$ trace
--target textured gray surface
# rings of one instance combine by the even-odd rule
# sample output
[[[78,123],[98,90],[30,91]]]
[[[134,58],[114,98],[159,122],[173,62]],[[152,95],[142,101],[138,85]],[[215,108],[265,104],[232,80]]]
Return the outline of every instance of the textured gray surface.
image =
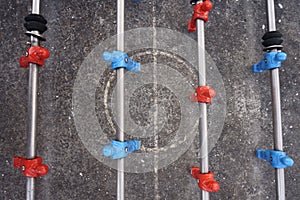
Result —
[[[38,153],[50,167],[49,175],[38,179],[37,199],[116,199],[116,171],[107,167],[92,156],[82,143],[76,129],[72,112],[72,97],[73,87],[77,73],[84,59],[99,43],[116,34],[116,1],[42,1],[42,13],[48,21],[48,31],[44,34],[48,41],[42,44],[51,50],[51,56],[46,62],[45,67],[40,70],[39,97]],[[212,58],[221,73],[226,91],[227,111],[225,124],[221,136],[210,154],[210,166],[221,186],[220,192],[211,195],[211,199],[256,199],[260,200],[275,199],[275,179],[274,172],[268,164],[254,157],[255,148],[272,148],[273,139],[272,132],[269,72],[255,75],[251,72],[251,65],[261,59],[263,54],[260,38],[264,34],[266,25],[265,1],[225,1],[215,1],[214,8],[210,15],[210,20],[206,25],[206,42],[207,52]],[[1,29],[0,35],[1,47],[0,106],[1,110],[0,161],[0,199],[25,199],[25,179],[20,172],[12,168],[13,155],[25,155],[27,127],[27,113],[26,109],[28,81],[28,70],[18,68],[18,57],[23,54],[26,47],[25,43],[28,38],[24,35],[23,20],[30,4],[23,1],[0,1]],[[300,129],[299,122],[300,109],[299,102],[299,37],[299,8],[300,4],[298,0],[284,1],[275,1],[277,14],[278,29],[284,34],[284,49],[289,55],[280,72],[281,77],[284,148],[295,161],[294,167],[286,170],[286,191],[288,200],[298,200],[300,196],[299,133]],[[190,149],[176,161],[156,173],[152,172],[141,174],[126,174],[126,199],[200,199],[200,194],[195,181],[189,174],[189,167],[196,164],[197,139]],[[125,5],[126,15],[125,30],[141,27],[152,27],[154,18],[157,26],[178,31],[196,39],[196,35],[187,31],[186,25],[191,15],[191,8],[186,1],[149,1],[136,4],[128,0]],[[172,125],[170,131],[166,130],[164,136],[159,136],[159,146],[167,143],[166,138],[172,138]],[[100,123],[108,133],[112,129],[100,118]],[[154,96],[150,90],[145,90],[149,103]],[[133,117],[136,121],[148,120],[133,113]],[[146,100],[139,109],[148,109]],[[96,107],[97,112],[101,112],[101,102]],[[168,111],[170,104],[163,104]],[[170,61],[166,59],[164,64],[170,65]],[[176,106],[170,102],[174,107],[176,114]],[[152,145],[151,138],[148,145]],[[174,123],[176,129],[176,119]]]

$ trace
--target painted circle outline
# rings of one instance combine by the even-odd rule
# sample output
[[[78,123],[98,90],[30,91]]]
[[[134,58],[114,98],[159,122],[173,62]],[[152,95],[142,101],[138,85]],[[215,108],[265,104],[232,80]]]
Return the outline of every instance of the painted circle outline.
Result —
[[[100,67],[106,65],[102,58],[103,51],[110,51],[114,50],[116,42],[116,35],[97,45],[83,62],[78,72],[73,89],[73,112],[75,125],[81,140],[90,153],[99,161],[112,168],[117,169],[117,161],[102,156],[101,151],[102,147],[109,143],[108,139],[101,129],[99,125],[95,109],[95,93],[99,79],[99,74],[102,75],[104,69]],[[154,32],[156,37],[156,49],[166,49],[166,50],[180,56],[186,60],[193,66],[197,66],[197,52],[193,51],[197,48],[196,41],[182,33],[173,30],[162,28],[140,28],[130,30],[125,32],[125,42],[126,40],[125,52],[141,49],[146,49],[153,48],[153,39]],[[167,166],[175,161],[185,152],[192,143],[197,131],[198,121],[194,121],[194,126],[189,126],[191,134],[185,135],[187,140],[183,141],[186,145],[180,145],[180,148],[169,148],[154,154],[150,153],[143,153],[142,159],[135,153],[128,156],[125,160],[125,171],[132,173],[143,173],[153,171],[155,166],[150,163],[145,162],[145,158],[153,161],[156,159],[158,169]],[[219,97],[219,101],[226,103],[225,90],[221,76],[216,67],[217,74],[214,74],[221,83],[221,87],[213,87],[217,90]],[[221,127],[218,132],[221,133],[224,124],[226,109],[226,105],[219,116]],[[193,115],[199,113],[197,108],[188,114]],[[207,60],[212,60],[207,53]],[[127,42],[132,40],[134,37],[134,42]],[[177,156],[169,156],[170,153]],[[94,103],[87,104],[86,101]],[[85,136],[88,131],[88,137]],[[167,162],[159,162],[162,160]],[[191,86],[191,91],[194,89]],[[182,149],[183,146],[187,147]],[[84,68],[86,66],[90,67]]]

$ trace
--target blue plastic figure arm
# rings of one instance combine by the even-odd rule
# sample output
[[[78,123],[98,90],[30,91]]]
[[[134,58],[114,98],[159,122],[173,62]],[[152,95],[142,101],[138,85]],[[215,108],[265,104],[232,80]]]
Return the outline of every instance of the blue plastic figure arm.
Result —
[[[287,56],[286,53],[282,52],[268,52],[267,54],[266,52],[264,59],[263,59],[258,63],[253,65],[253,72],[258,73],[259,73],[265,70],[268,70],[281,67],[281,62],[285,60],[286,60]]]
[[[293,166],[294,162],[291,158],[287,156],[285,152],[272,150],[264,150],[258,149],[256,152],[256,156],[259,158],[263,159],[270,163],[274,168],[284,168]]]
[[[103,58],[106,62],[110,62],[111,64],[112,69],[124,68],[127,70],[135,72],[140,72],[140,63],[134,62],[133,60],[129,58],[127,54],[119,51],[114,51],[110,52],[104,52],[103,54]]]
[[[139,150],[140,145],[138,140],[129,140],[124,142],[120,142],[115,140],[112,140],[110,145],[109,146],[105,146],[102,150],[103,155],[106,157],[110,157],[113,159],[118,159],[127,157],[129,154],[134,152],[135,151]]]

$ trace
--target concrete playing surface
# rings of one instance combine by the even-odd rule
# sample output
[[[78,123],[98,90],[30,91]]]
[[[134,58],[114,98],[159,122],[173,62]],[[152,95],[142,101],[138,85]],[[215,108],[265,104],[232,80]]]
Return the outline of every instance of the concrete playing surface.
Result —
[[[116,33],[116,1],[102,0],[72,1],[57,1],[43,0],[41,4],[41,13],[48,21],[48,29],[44,34],[48,41],[41,43],[50,50],[51,56],[40,71],[37,149],[38,154],[50,168],[49,174],[37,180],[36,199],[53,200],[116,199],[116,171],[110,161],[101,157],[101,142],[96,139],[104,135],[114,140],[116,130],[114,97],[115,75],[109,68],[108,64],[102,65],[101,51],[115,49],[114,37]],[[127,80],[127,138],[136,138],[141,140],[143,149],[130,156],[125,181],[125,199],[132,200],[142,199],[193,200],[200,199],[201,192],[189,172],[191,165],[199,166],[199,138],[197,128],[198,113],[195,104],[188,102],[189,94],[195,87],[197,80],[197,70],[191,60],[195,58],[196,34],[187,32],[187,23],[192,15],[192,9],[187,0],[179,1],[144,1],[137,3],[126,0],[125,7],[125,31],[132,31],[127,34],[126,44],[136,46],[128,54],[143,65],[140,75],[129,72]],[[218,91],[217,98],[209,108],[210,151],[209,155],[210,167],[221,187],[219,192],[211,195],[211,200],[257,200],[276,199],[275,178],[274,169],[267,163],[254,157],[256,148],[273,149],[272,122],[272,110],[269,71],[253,75],[251,65],[260,61],[264,54],[261,43],[261,38],[267,29],[266,10],[265,0],[220,0],[213,1],[214,7],[209,20],[205,25],[206,52],[208,57],[208,83]],[[27,113],[28,70],[19,68],[19,56],[24,55],[28,38],[25,34],[24,19],[31,5],[30,1],[1,0],[0,5],[1,39],[0,114],[0,199],[6,200],[25,199],[25,179],[20,171],[13,169],[13,159],[14,155],[25,156],[28,124]],[[294,159],[295,163],[293,167],[286,170],[286,192],[287,200],[300,200],[300,125],[299,121],[300,111],[300,88],[299,81],[300,49],[299,0],[275,0],[277,28],[284,36],[284,51],[289,55],[280,71],[284,148],[288,155]],[[96,126],[91,125],[93,120],[80,116],[86,112],[95,112]],[[92,97],[93,104],[78,101],[81,97]],[[155,154],[156,149],[166,150],[163,158]],[[138,32],[137,37],[135,28],[147,28],[148,32]],[[83,87],[84,83],[96,84],[94,88],[87,89],[90,85]],[[146,132],[138,131],[133,135],[139,127],[145,127]],[[90,133],[93,127],[97,132]],[[143,152],[147,157],[143,160]],[[144,163],[144,167],[138,167]]]

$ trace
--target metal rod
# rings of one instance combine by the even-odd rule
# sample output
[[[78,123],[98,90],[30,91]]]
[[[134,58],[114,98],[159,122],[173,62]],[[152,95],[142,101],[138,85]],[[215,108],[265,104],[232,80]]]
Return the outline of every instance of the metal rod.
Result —
[[[267,0],[267,4],[268,20],[268,27],[269,31],[276,31],[276,26],[275,13],[274,0]]]
[[[36,64],[30,63],[29,80],[29,87],[28,91],[29,95],[28,102],[29,126],[28,138],[27,145],[27,159],[32,159],[36,157],[36,139],[37,131],[36,133],[37,119],[37,104],[38,82],[38,67]],[[35,178],[33,178],[27,177],[26,188],[26,199],[29,200],[34,200],[35,198]],[[35,14],[39,14],[40,10],[40,1],[38,0],[33,0],[32,3],[32,13]],[[31,36],[30,40],[31,44],[31,46],[39,46],[39,41],[37,37]]]
[[[280,90],[279,69],[277,68],[270,71],[271,84],[272,90],[272,103],[273,123],[274,145],[274,149],[276,150],[283,151],[283,141],[282,130],[281,109]],[[277,196],[277,200],[285,200],[285,184],[284,169],[275,169],[276,173]],[[275,15],[274,0],[267,0],[268,22],[268,27],[269,31],[276,31],[276,22]]]
[[[201,147],[200,151],[201,157],[201,173],[207,173],[209,172],[208,165],[209,167],[208,154],[208,141],[207,120],[207,107],[206,103],[199,103],[200,111],[200,143]],[[199,77],[198,82],[199,80],[199,86],[205,86],[206,84],[206,69],[205,52],[205,48],[204,27],[204,21],[198,18],[197,23],[197,27],[198,49],[198,67]],[[209,200],[209,193],[203,190],[202,191],[202,200]]]
[[[125,93],[124,86],[124,68],[120,68],[118,69],[117,70],[117,109],[118,117],[117,115],[118,133],[118,140],[120,141],[124,141],[124,91]],[[124,50],[124,0],[118,0],[117,3],[117,50],[123,52]],[[124,192],[125,188],[124,183],[124,159],[119,159],[118,162],[118,171],[117,192],[117,199],[120,200],[124,200]]]

